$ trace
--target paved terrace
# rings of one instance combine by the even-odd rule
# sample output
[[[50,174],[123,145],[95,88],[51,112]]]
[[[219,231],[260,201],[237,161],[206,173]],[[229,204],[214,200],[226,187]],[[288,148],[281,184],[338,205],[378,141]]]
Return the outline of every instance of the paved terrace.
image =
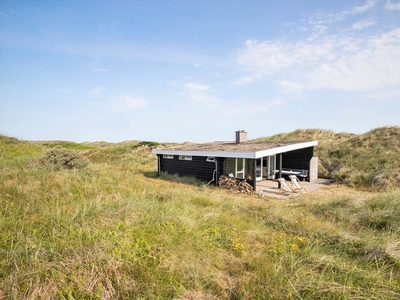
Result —
[[[264,181],[257,182],[256,190],[260,195],[265,196],[278,198],[283,199],[288,199],[288,198],[292,197],[289,193],[283,194],[276,194],[279,190],[278,186],[278,182],[273,180],[262,180]],[[330,184],[330,180],[328,179],[324,179],[318,178],[318,179],[311,182],[301,181],[301,185],[307,189],[307,193],[309,193],[318,189],[322,187],[326,186]],[[291,186],[291,184],[290,180],[287,180],[289,186]]]

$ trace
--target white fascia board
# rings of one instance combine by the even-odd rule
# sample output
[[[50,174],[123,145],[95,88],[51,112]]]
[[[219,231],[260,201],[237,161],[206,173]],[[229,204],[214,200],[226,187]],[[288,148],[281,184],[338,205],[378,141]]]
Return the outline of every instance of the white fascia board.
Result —
[[[274,155],[291,151],[310,147],[318,145],[318,141],[311,141],[309,142],[300,143],[279,147],[270,149],[256,152],[256,157],[254,158],[259,158]]]
[[[239,152],[217,151],[194,151],[172,150],[164,150],[156,149],[151,152],[154,154],[159,154],[164,155],[162,154],[173,155],[183,155],[192,156],[213,157],[217,157],[238,158],[255,158],[256,152]]]

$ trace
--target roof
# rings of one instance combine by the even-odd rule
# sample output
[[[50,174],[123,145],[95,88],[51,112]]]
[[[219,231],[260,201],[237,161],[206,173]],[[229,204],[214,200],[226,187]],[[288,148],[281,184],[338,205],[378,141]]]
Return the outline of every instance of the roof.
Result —
[[[169,147],[170,148],[157,149],[153,150],[154,154],[185,155],[200,156],[226,157],[239,158],[258,158],[281,153],[306,148],[318,145],[318,141],[249,141],[238,144],[234,142],[216,142],[197,144],[191,144]]]

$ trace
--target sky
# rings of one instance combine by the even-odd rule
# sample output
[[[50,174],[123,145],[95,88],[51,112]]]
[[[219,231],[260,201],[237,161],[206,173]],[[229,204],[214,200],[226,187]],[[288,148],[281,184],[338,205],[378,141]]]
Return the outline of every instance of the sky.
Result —
[[[247,130],[249,140],[309,127],[360,134],[380,126],[400,126],[400,0],[241,0],[185,0],[34,1],[0,0],[0,133],[25,140],[107,141],[141,140],[163,142],[201,142],[234,140],[236,130]]]

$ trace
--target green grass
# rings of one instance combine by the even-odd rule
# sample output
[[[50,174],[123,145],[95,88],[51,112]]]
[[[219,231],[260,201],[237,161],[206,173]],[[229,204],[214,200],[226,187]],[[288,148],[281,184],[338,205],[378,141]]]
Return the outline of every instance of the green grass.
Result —
[[[0,178],[0,299],[284,299],[400,299],[400,189],[395,186],[378,192],[341,185],[332,185],[297,198],[287,200],[241,195],[210,186],[193,179],[164,174],[156,176],[157,160],[150,150],[157,145],[134,142],[96,146],[92,149],[76,150],[91,161],[86,169],[55,171],[30,162],[44,155],[49,147],[2,137],[0,144],[1,157]]]
[[[31,143],[19,141],[18,139],[11,137],[0,135],[0,166],[12,165],[15,162],[19,162],[30,159],[43,153],[43,149]]]

